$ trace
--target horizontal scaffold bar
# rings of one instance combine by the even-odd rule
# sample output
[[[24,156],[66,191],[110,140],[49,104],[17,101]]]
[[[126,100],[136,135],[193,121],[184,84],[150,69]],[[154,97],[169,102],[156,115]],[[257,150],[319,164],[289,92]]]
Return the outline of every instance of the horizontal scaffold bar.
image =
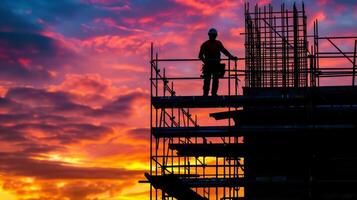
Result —
[[[258,134],[272,134],[289,133],[293,133],[300,134],[309,131],[315,131],[315,133],[320,133],[324,131],[327,133],[331,131],[344,130],[356,130],[357,126],[352,124],[337,124],[333,125],[327,124],[323,124],[319,125],[271,125],[273,126],[265,125],[260,126],[258,125],[236,126],[211,126],[189,127],[167,127],[153,128],[152,131],[153,135],[157,138],[194,137],[233,137],[246,136]]]
[[[287,97],[275,96],[248,96],[239,95],[235,96],[179,96],[157,97],[152,97],[152,105],[156,108],[203,108],[226,107],[240,107],[244,105],[264,105],[271,104],[294,103],[304,103],[305,101],[304,96],[291,96]]]
[[[279,106],[281,107],[273,106],[267,106],[248,109],[211,113],[210,116],[218,120],[233,118],[237,124],[246,126],[253,125],[268,125],[272,127],[275,125],[287,125],[291,124],[300,125],[312,124],[314,125],[323,124],[330,125],[331,129],[333,126],[331,125],[357,124],[357,105],[339,105],[337,106],[299,106],[291,107]]]
[[[176,198],[177,199],[182,199],[203,200],[208,200],[207,198],[203,197],[194,191],[186,184],[181,181],[178,177],[179,176],[172,175],[168,175],[154,176],[147,173],[145,173],[145,176],[148,180],[156,189],[160,189],[162,190],[169,195]]]
[[[357,105],[357,87],[349,86],[334,86],[332,87],[279,87],[265,88],[247,87],[243,88],[243,95],[207,96],[151,96],[152,104],[155,108],[201,108],[226,107],[258,106],[267,106],[274,105],[278,106],[305,105]]]

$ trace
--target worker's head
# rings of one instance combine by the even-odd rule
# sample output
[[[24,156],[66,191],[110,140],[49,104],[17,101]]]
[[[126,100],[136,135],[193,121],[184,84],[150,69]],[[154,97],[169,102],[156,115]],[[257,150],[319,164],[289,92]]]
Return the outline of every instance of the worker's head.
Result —
[[[215,40],[217,36],[217,30],[215,28],[211,28],[208,32],[209,39],[211,40]]]

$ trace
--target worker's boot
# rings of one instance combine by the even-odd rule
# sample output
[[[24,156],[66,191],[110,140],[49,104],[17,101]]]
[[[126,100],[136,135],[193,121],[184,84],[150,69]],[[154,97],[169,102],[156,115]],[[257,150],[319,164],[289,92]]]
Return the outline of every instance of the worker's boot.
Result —
[[[219,80],[217,76],[215,77],[214,75],[212,85],[212,96],[217,96],[217,93],[219,84]]]
[[[210,84],[211,80],[209,76],[206,76],[204,80],[203,91],[203,96],[208,96],[210,88]]]
[[[203,95],[204,96],[208,96],[209,92],[209,90],[204,90]]]

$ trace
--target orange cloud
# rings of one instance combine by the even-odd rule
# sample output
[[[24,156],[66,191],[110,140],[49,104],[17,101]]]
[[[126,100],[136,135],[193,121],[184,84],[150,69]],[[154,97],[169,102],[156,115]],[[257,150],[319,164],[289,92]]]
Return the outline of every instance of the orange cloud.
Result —
[[[14,178],[13,177],[4,179],[3,183],[3,187],[5,191],[11,191],[6,193],[7,196],[14,197],[16,194],[16,199],[27,200],[65,200],[69,199],[74,200],[91,200],[95,199],[102,200],[114,200],[121,199],[123,193],[130,188],[135,187],[139,191],[143,191],[145,194],[145,189],[141,187],[138,187],[134,180],[126,181],[114,180],[116,181],[104,180],[91,181],[83,180],[69,180],[43,181],[34,179],[26,178]],[[10,198],[5,200],[11,200]],[[131,198],[134,200],[135,198]]]
[[[7,92],[7,88],[3,86],[0,86],[0,98],[4,97]]]

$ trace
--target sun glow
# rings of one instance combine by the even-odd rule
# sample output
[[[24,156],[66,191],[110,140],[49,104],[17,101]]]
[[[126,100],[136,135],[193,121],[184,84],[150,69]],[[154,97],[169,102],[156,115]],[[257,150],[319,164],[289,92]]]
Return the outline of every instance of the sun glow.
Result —
[[[15,200],[17,199],[16,196],[8,191],[5,191],[3,188],[3,184],[4,183],[0,182],[0,199],[5,200]]]
[[[50,161],[62,162],[68,165],[74,165],[78,166],[79,165],[83,165],[82,159],[78,157],[72,157],[61,155],[57,153],[52,153],[54,154],[41,154],[41,156],[34,156],[30,158],[37,160]]]

